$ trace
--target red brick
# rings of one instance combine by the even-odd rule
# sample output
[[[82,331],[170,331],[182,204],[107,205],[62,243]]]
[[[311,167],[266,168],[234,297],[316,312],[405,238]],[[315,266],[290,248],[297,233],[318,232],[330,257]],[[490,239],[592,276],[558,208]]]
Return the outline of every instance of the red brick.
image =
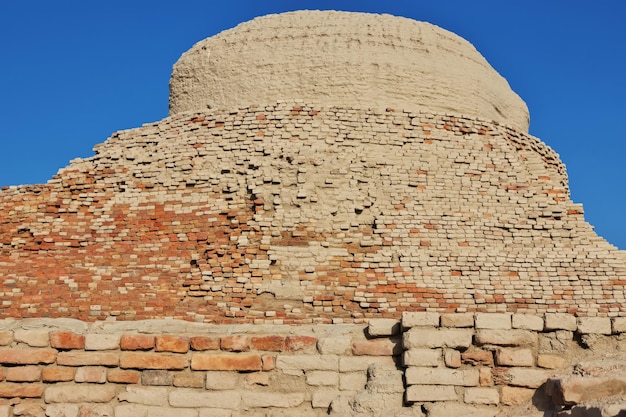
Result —
[[[67,367],[61,367],[54,366],[50,367],[44,367],[42,371],[42,380],[45,382],[59,382],[70,381],[74,380],[75,372],[75,368]]]
[[[360,341],[352,343],[352,354],[358,356],[362,355],[375,356],[393,356],[396,352],[398,348],[398,345],[390,340],[386,339],[382,339],[380,340]]]
[[[285,337],[279,336],[262,336],[258,337],[251,337],[251,347],[253,350],[272,351],[282,351],[285,346]]]
[[[285,340],[285,350],[290,352],[303,351],[310,351],[315,350],[317,342],[317,338],[309,336],[288,336]]]
[[[199,353],[192,356],[191,365],[192,370],[217,370],[240,371],[258,371],[262,370],[262,364],[261,355],[255,354],[201,354]]]
[[[263,355],[262,358],[262,370],[265,371],[270,371],[274,369],[275,367],[276,362],[276,358],[274,356],[268,355]]]
[[[41,376],[41,369],[36,366],[22,366],[18,367],[10,367],[5,370],[6,380],[14,382],[35,382],[40,380]]]
[[[464,352],[461,355],[462,362],[467,364],[478,365],[493,366],[494,362],[493,358],[493,354],[489,351],[483,350],[478,350],[474,351]]]
[[[250,343],[251,341],[249,336],[239,335],[234,336],[230,336],[222,337],[220,343],[221,349],[226,351],[241,352],[250,350]]]
[[[195,336],[197,337],[191,337],[190,340],[191,348],[196,351],[213,350],[219,350],[220,346],[220,339],[215,337]]]
[[[185,337],[176,336],[168,335],[161,335],[156,337],[156,344],[155,351],[160,352],[164,352],[185,353],[189,351],[190,341],[189,343],[189,338]]]
[[[123,350],[150,350],[154,348],[155,344],[155,337],[147,335],[137,335],[129,334],[127,335],[122,335],[120,341],[120,348]]]
[[[5,350],[0,350],[0,363],[9,365],[44,364],[52,363],[56,360],[57,351],[53,349],[7,349]]]
[[[122,352],[120,359],[120,367],[123,368],[146,369],[165,369],[180,370],[188,367],[188,361],[187,357],[180,355],[164,353],[129,352]]]
[[[138,384],[141,376],[141,372],[133,370],[110,369],[108,372],[107,377],[108,382],[114,383],[131,384]]]
[[[57,358],[57,365],[74,366],[98,365],[107,366],[118,366],[119,362],[119,354],[115,352],[59,352]]]
[[[5,382],[0,384],[0,397],[5,398],[35,398],[42,397],[44,390],[44,384],[21,384],[15,383]]]
[[[54,332],[50,334],[50,346],[54,348],[63,349],[84,349],[85,343],[85,336],[76,334],[72,332]]]

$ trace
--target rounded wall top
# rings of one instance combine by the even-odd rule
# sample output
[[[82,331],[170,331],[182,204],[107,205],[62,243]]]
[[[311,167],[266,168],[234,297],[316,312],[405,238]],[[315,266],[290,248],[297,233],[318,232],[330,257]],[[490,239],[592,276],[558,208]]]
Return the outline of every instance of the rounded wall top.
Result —
[[[260,17],[201,41],[185,52],[174,66],[170,84],[170,114],[219,107],[231,108],[251,104],[265,104],[297,99],[321,105],[375,108],[415,109],[476,116],[497,121],[527,131],[529,123],[528,111],[524,102],[469,42],[454,34],[431,24],[395,16],[333,11],[299,11]]]

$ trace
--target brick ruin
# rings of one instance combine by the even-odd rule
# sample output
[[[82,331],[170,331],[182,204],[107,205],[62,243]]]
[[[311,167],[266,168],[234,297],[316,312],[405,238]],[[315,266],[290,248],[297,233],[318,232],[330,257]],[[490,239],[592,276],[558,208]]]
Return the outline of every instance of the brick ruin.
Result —
[[[0,315],[1,415],[114,416],[388,415],[425,416],[498,414],[532,399],[558,371],[571,366],[581,340],[596,335],[620,345],[625,313],[626,255],[595,234],[580,206],[570,200],[566,170],[555,151],[527,133],[526,107],[468,42],[434,26],[395,17],[333,12],[299,12],[261,18],[197,44],[174,66],[169,118],[134,129],[116,132],[88,158],[74,160],[46,184],[3,188],[0,192]],[[294,36],[274,55],[262,51],[273,46],[268,30],[296,33],[303,27],[313,40]],[[256,80],[219,78],[248,59],[259,72]],[[408,48],[433,60],[432,68],[402,54]],[[391,74],[420,74],[402,87]],[[385,56],[384,72],[362,58]],[[465,69],[464,77],[438,72],[437,67]],[[351,53],[326,53],[341,44],[340,31]],[[309,72],[317,77],[312,89],[299,84]],[[301,62],[306,71],[284,68],[290,62]],[[361,88],[374,80],[381,84],[371,93]],[[318,42],[323,53],[300,48]]]

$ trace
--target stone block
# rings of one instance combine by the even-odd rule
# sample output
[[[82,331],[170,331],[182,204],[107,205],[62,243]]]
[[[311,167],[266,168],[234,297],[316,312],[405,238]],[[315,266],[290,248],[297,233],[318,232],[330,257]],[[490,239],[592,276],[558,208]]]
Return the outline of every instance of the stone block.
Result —
[[[232,410],[212,408],[202,408],[198,409],[198,417],[233,417]]]
[[[36,382],[40,380],[42,371],[39,367],[35,366],[22,366],[18,367],[9,367],[4,370],[5,380],[11,382]]]
[[[86,405],[81,405],[79,410],[78,417],[114,417],[115,413],[113,407],[107,404],[90,404]],[[61,417],[69,417],[69,414],[64,416],[58,416]]]
[[[454,416],[471,417],[494,417],[499,414],[500,410],[496,407],[484,406],[480,406],[450,402],[436,402],[424,404],[425,409],[426,408],[428,417],[450,417]]]
[[[440,321],[441,327],[460,328],[473,328],[475,321],[474,313],[447,313],[441,315]]]
[[[539,316],[523,314],[513,314],[512,319],[512,325],[513,329],[517,329],[537,331],[543,331],[544,325],[544,318]]]
[[[479,386],[484,387],[493,386],[494,384],[494,380],[493,375],[492,368],[488,367],[480,367],[479,370]]]
[[[454,370],[456,369],[438,368],[410,367],[406,369],[405,376],[407,385],[439,385],[462,386],[479,386],[479,373],[476,369]]]
[[[298,355],[290,356],[282,355],[277,358],[276,365],[277,368],[284,371],[293,371],[298,372],[316,370],[337,371],[338,369],[339,358],[335,355]]]
[[[106,368],[100,367],[94,367],[89,366],[85,367],[81,367],[76,370],[75,381],[79,383],[95,383],[102,384],[107,381],[107,373]]]
[[[561,313],[546,313],[545,318],[545,323],[544,330],[548,331],[551,330],[561,330],[576,331],[577,327],[577,321],[575,316],[569,314]]]
[[[168,406],[168,388],[154,387],[126,386],[126,389],[118,395],[118,400],[122,402],[156,406]]]
[[[351,372],[347,373],[339,373],[339,389],[342,391],[356,391],[360,392],[364,389],[367,383],[367,376],[365,372]]]
[[[15,341],[24,343],[32,347],[47,347],[50,341],[49,334],[48,330],[34,330],[16,329],[14,332],[14,337]]]
[[[612,333],[617,334],[622,333],[626,333],[626,317],[615,317],[614,319],[613,317],[612,328]]]
[[[116,366],[120,363],[119,354],[116,352],[97,352],[69,351],[64,352],[59,352],[57,356],[57,364],[67,366],[86,366],[93,365],[112,366]]]
[[[46,349],[48,348],[38,349],[33,348],[31,349],[6,349],[0,350],[0,364],[13,365],[26,365],[49,364],[54,363],[57,355],[57,351],[53,349]]]
[[[26,402],[17,404],[13,407],[13,415],[23,417],[44,417],[45,415],[44,407],[40,404]]]
[[[422,402],[445,401],[457,401],[458,396],[455,390],[454,386],[430,385],[412,385],[406,388],[405,399],[408,402]]]
[[[446,367],[451,368],[460,368],[461,366],[461,355],[459,351],[452,349],[445,349],[444,352],[444,362]]]
[[[150,350],[154,348],[155,344],[155,337],[148,335],[130,334],[126,334],[121,336],[120,341],[120,348],[123,350]]]
[[[508,377],[509,385],[530,388],[538,388],[548,380],[551,375],[548,371],[541,369],[512,368],[511,368],[508,371]]]
[[[395,335],[401,333],[401,323],[398,319],[382,318],[376,319],[370,319],[368,324],[367,331],[368,335],[372,337],[382,337]]]
[[[241,394],[243,405],[244,407],[257,408],[277,407],[278,408],[293,408],[297,407],[303,403],[305,399],[305,393],[275,393],[265,392],[245,391]]]
[[[148,412],[148,417],[170,417],[174,416],[179,417],[198,417],[198,410],[191,408],[182,408],[160,407],[149,407]]]
[[[536,390],[534,389],[506,386],[506,385],[501,387],[501,404],[509,406],[514,405],[518,405],[526,403],[530,401],[536,392]]]
[[[402,352],[402,346],[398,343],[386,338],[384,339],[377,339],[362,341],[354,341],[351,345],[352,354],[356,356],[393,356]]]
[[[44,397],[45,403],[109,403],[116,395],[116,388],[114,385],[98,384],[82,384],[78,385],[50,385],[46,387]]]
[[[578,332],[582,334],[599,334],[610,335],[612,332],[611,319],[608,317],[579,317],[577,320]]]
[[[475,329],[496,329],[507,330],[512,328],[512,321],[510,313],[476,313],[475,318]]]
[[[547,354],[539,354],[537,360],[537,366],[548,369],[561,369],[563,368],[568,364],[565,358],[559,355]]]
[[[402,327],[405,328],[422,327],[426,326],[431,327],[438,327],[440,324],[440,313],[432,312],[403,312],[402,317]]]
[[[0,417],[12,417],[11,412],[12,414],[12,407],[9,405],[0,405]]]
[[[341,393],[335,389],[320,389],[314,391],[312,395],[311,402],[313,408],[319,408],[328,409],[332,401],[336,399]]]
[[[239,384],[239,377],[238,373],[230,371],[208,371],[206,374],[206,381],[205,385],[206,389],[211,390],[231,390],[236,388]]]
[[[340,337],[328,337],[320,338],[317,343],[317,348],[320,354],[326,355],[330,354],[339,355],[345,355],[351,352],[352,344],[351,337],[347,336]]]
[[[148,406],[133,404],[122,404],[115,406],[114,411],[116,417],[148,417],[148,412],[149,408]]]
[[[403,345],[404,349],[419,348],[436,348],[440,347],[459,348],[466,348],[471,345],[474,331],[470,329],[452,329],[448,328],[442,329],[432,329],[415,327],[409,330],[403,334]]]
[[[253,353],[228,354],[194,353],[191,360],[191,369],[197,371],[207,370],[210,371],[261,371],[263,365],[261,355]]]
[[[496,365],[501,366],[531,367],[535,365],[535,361],[532,349],[522,348],[500,348],[496,350]]]
[[[463,399],[465,403],[470,404],[495,405],[499,404],[500,400],[500,395],[497,388],[473,387],[469,387],[464,390],[464,395]]]
[[[476,344],[480,346],[487,345],[510,346],[535,346],[538,342],[538,335],[534,332],[526,330],[503,330],[481,329],[476,332],[475,338]]]
[[[406,367],[410,366],[427,367],[439,367],[442,363],[442,349],[416,349],[418,348],[406,350],[403,354],[403,365]]]
[[[50,345],[52,348],[63,349],[84,349],[85,343],[85,336],[83,335],[76,334],[72,332],[53,332],[49,334],[50,340]]]
[[[120,367],[126,369],[158,369],[181,370],[189,367],[188,358],[182,355],[164,353],[142,352],[135,352],[127,351],[120,354]]]
[[[337,387],[338,385],[339,376],[338,372],[332,371],[310,371],[306,373],[306,381],[307,385],[316,386],[330,386]]]
[[[182,407],[195,408],[206,407],[222,409],[238,409],[241,404],[241,394],[239,391],[229,390],[218,391],[216,392],[187,389],[175,389],[169,393],[168,401],[171,407]]]
[[[394,365],[394,358],[390,356],[361,356],[357,357],[339,357],[339,372],[346,372],[363,371],[367,370],[370,365],[377,363],[383,365]]]
[[[85,337],[85,350],[114,350],[119,349],[121,336],[114,334],[86,334]]]
[[[553,384],[552,397],[553,401],[559,405],[568,405],[581,404],[598,401],[608,397],[622,395],[626,395],[626,377],[621,375],[601,376],[596,377],[590,376],[585,376],[571,375],[558,380]]]
[[[0,346],[7,346],[9,345],[13,342],[14,338],[14,333],[11,331],[0,331]]]
[[[147,386],[168,386],[172,385],[173,381],[173,376],[169,371],[160,369],[155,369],[151,370],[144,370],[141,374],[141,381],[142,385]]]
[[[46,407],[45,412],[46,417],[78,417],[80,408],[79,405],[73,404],[51,404]]]

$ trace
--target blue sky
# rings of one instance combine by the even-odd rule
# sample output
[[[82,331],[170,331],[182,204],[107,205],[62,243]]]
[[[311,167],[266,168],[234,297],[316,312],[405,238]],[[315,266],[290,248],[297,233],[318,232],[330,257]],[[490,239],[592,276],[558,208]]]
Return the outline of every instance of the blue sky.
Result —
[[[558,152],[567,166],[573,200],[584,205],[586,219],[610,242],[626,250],[626,185],[626,133],[623,125],[626,120],[626,0],[583,1],[531,0],[517,2],[497,0],[365,1],[291,1],[107,0],[1,0],[0,5],[0,186],[45,182],[73,158],[90,156],[94,145],[102,142],[115,131],[139,126],[167,117],[168,82],[172,66],[179,56],[197,41],[260,15],[302,9],[330,9],[394,14],[437,24],[469,40],[527,103],[531,117],[530,133],[540,138]]]

